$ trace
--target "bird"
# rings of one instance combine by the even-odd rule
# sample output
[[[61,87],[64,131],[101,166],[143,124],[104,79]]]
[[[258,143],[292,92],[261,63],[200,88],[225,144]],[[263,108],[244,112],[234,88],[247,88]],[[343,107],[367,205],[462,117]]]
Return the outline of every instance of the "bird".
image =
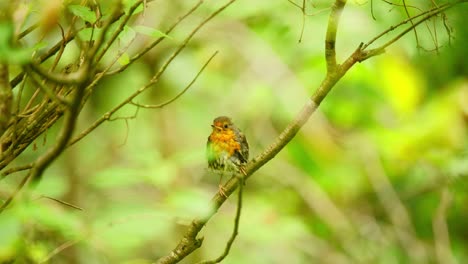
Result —
[[[219,116],[214,119],[212,125],[212,131],[208,138],[206,148],[206,155],[208,163],[208,167],[220,173],[219,188],[219,193],[225,197],[225,190],[222,184],[222,178],[225,171],[246,174],[244,168],[248,161],[249,155],[249,146],[246,138],[242,131],[232,122],[231,118],[224,116]]]

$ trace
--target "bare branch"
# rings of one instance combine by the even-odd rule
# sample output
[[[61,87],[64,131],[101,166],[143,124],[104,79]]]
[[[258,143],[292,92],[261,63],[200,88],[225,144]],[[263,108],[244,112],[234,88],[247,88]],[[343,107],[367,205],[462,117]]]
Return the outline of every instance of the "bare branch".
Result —
[[[327,28],[325,44],[325,56],[327,64],[327,72],[330,73],[335,71],[337,65],[336,58],[336,48],[335,50],[336,38],[337,28],[341,15],[341,13],[345,5],[347,0],[336,0],[332,6]]]
[[[0,180],[4,178],[10,174],[21,171],[26,170],[32,168],[32,163],[30,164],[28,164],[12,168],[9,169],[3,172],[2,173],[0,176]]]
[[[32,63],[28,65],[29,69],[30,69],[40,75],[44,78],[48,80],[57,84],[76,85],[80,84],[81,83],[87,78],[86,73],[82,70],[69,74],[60,74],[48,72],[41,67],[37,64],[36,63]]]
[[[203,71],[213,58],[217,55],[218,51],[217,51],[212,54],[212,55],[205,63],[196,75],[188,85],[179,93],[174,97],[167,101],[160,104],[154,105],[148,105],[136,103],[132,101],[129,103],[142,108],[161,108],[173,102],[183,95],[195,82]]]
[[[116,112],[124,106],[132,102],[132,100],[152,86],[158,82],[161,76],[165,71],[170,64],[185,47],[192,38],[203,26],[231,4],[236,0],[230,0],[228,3],[218,9],[205,19],[197,25],[197,26],[184,40],[181,45],[177,48],[160,68],[158,71],[146,85],[140,88],[120,103],[97,120],[88,128],[82,132],[75,138],[68,145],[73,145],[84,137],[100,125],[107,120]]]
[[[50,253],[40,262],[38,263],[46,263],[52,258],[64,250],[82,241],[83,239],[84,238],[80,238],[80,239],[69,241],[63,244],[56,248]]]
[[[254,173],[279,153],[294,137],[305,123],[315,111],[329,92],[334,86],[354,64],[368,58],[379,54],[383,52],[382,50],[370,51],[364,51],[361,43],[354,52],[339,66],[336,62],[335,43],[337,27],[341,12],[347,2],[344,0],[336,0],[332,8],[329,20],[327,32],[325,55],[327,62],[327,74],[319,87],[312,96],[305,104],[302,109],[272,144],[248,163],[245,168],[245,175],[244,180],[246,180]],[[198,233],[201,231],[207,222],[217,211],[225,201],[235,190],[239,181],[236,177],[232,177],[224,186],[224,194],[218,193],[212,198],[211,203],[212,211],[202,218],[194,219],[183,236],[179,241],[178,245],[167,255],[159,259],[156,263],[163,264],[176,263],[201,246],[204,238],[197,238]],[[415,24],[416,27],[421,21]],[[426,20],[431,17],[425,17]]]
[[[40,81],[35,78],[30,68],[26,67],[25,66],[25,71],[28,73],[30,78],[35,85],[39,87],[40,90],[44,93],[52,100],[59,104],[63,104],[64,105],[69,106],[69,102],[64,98],[54,93],[50,88]]]
[[[37,28],[39,27],[40,23],[36,23],[30,26],[22,32],[18,34],[17,39],[19,40],[21,39],[33,31]]]
[[[143,50],[132,57],[128,63],[120,68],[110,72],[106,73],[106,75],[113,75],[121,72],[127,68],[145,54],[152,49],[166,38],[167,37],[163,36],[157,39],[149,45],[143,49]],[[166,35],[170,34],[174,28],[178,25],[186,18],[196,10],[203,2],[203,0],[201,0],[195,5],[186,13],[177,19],[177,21],[167,29],[164,33]]]
[[[36,184],[40,179],[44,171],[52,161],[56,159],[60,153],[64,150],[75,128],[77,118],[85,91],[86,85],[83,83],[77,87],[69,108],[66,114],[63,126],[55,145],[50,148],[34,162],[32,167],[29,172],[12,195],[0,206],[0,214],[9,205],[29,179],[30,184]],[[88,65],[84,65],[83,69],[88,69]],[[85,77],[88,72],[84,72]]]
[[[106,43],[104,47],[96,56],[95,63],[98,63],[102,58],[117,38],[118,36],[122,31],[124,27],[128,22],[131,17],[135,11],[143,2],[143,0],[141,0],[137,2],[130,8],[128,13],[123,20],[117,29],[114,33]],[[118,13],[115,14],[118,15]]]
[[[61,204],[72,208],[78,210],[83,211],[83,208],[79,207],[68,202],[63,201],[59,199],[44,195],[41,195],[40,197],[36,199],[36,200],[44,198],[47,199],[54,201]]]
[[[37,60],[37,63],[42,63],[51,57],[59,51],[62,47],[62,46],[66,46],[67,44],[73,40],[74,40],[76,35],[79,30],[77,31],[72,31],[68,33],[66,37],[57,43],[46,52],[40,56]],[[11,87],[15,87],[17,85],[23,80],[25,73],[21,72],[11,81],[10,82]],[[112,23],[118,20],[125,13],[121,12],[118,16],[110,18],[110,23]]]
[[[233,243],[238,233],[240,218],[242,207],[242,198],[244,181],[242,176],[238,177],[239,181],[238,182],[239,189],[238,194],[237,206],[236,213],[234,221],[234,225],[232,234],[226,245],[223,253],[217,258],[213,260],[200,262],[199,264],[210,264],[219,263],[226,258],[229,253]]]
[[[409,32],[422,23],[435,16],[456,5],[464,2],[468,2],[468,0],[460,0],[454,2],[445,4],[427,11],[421,14],[414,16],[413,18],[422,16],[422,18],[409,27],[403,31],[398,35],[389,41],[380,46],[380,47],[365,51],[364,54],[360,60],[361,61],[365,60],[373,56],[384,53],[386,48],[394,43]],[[374,38],[364,45],[362,49],[366,49],[368,46],[387,33],[404,24],[410,21],[411,19],[407,19],[394,26],[391,27]]]
[[[408,19],[409,19],[413,29],[415,37],[417,47],[421,46],[419,44],[419,40],[416,28],[414,25],[413,20],[410,14],[409,13],[407,5],[405,1],[406,0],[402,0],[402,3],[404,7],[405,12],[408,17]]]

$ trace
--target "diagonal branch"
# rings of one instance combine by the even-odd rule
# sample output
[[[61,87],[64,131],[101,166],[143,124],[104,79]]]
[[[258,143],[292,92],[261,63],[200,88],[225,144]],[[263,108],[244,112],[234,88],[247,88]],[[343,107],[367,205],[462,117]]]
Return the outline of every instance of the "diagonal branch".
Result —
[[[331,89],[336,83],[353,64],[357,62],[357,56],[353,53],[344,64],[332,72],[328,72],[320,87],[306,103],[296,117],[269,147],[259,155],[249,162],[245,168],[245,175],[241,176],[243,181],[247,180],[250,176],[278,154],[294,137],[314,112]],[[226,200],[236,189],[239,181],[238,177],[232,177],[225,185],[224,195],[218,192],[211,200],[212,211],[204,217],[200,219],[194,219],[177,246],[173,249],[171,253],[159,259],[156,263],[163,264],[177,263],[202,245],[203,238],[197,238],[197,235],[209,220],[217,211]],[[332,21],[330,26],[335,28],[333,35],[336,35],[336,25],[338,24],[340,12],[336,10],[331,12],[331,16],[337,16]],[[334,6],[340,7],[340,11],[344,8],[345,0],[336,0]],[[326,32],[331,32],[334,30],[330,29]],[[359,48],[355,53],[362,50]]]
[[[131,101],[130,100],[130,104],[137,106],[137,107],[154,109],[159,108],[163,108],[163,107],[168,105],[175,101],[185,93],[195,82],[213,58],[217,55],[218,51],[217,51],[213,53],[213,54],[205,63],[192,80],[184,89],[175,96],[172,98],[162,103],[154,105],[141,104]]]
[[[166,36],[161,36],[150,44],[137,54],[132,57],[128,63],[113,71],[107,72],[106,75],[113,75],[119,73],[123,71],[131,65],[141,57],[165,39],[166,39]],[[186,13],[178,18],[177,21],[172,24],[164,33],[165,35],[169,35],[174,29],[176,27],[184,20],[196,10],[203,2],[203,0],[201,0],[196,4]]]
[[[113,34],[110,38],[105,44],[103,48],[97,53],[99,48],[100,48],[100,45],[96,45],[96,56],[95,63],[98,63],[106,53],[117,38],[119,34],[123,31],[124,27],[125,27],[135,11],[143,2],[143,0],[141,0],[137,2],[131,7],[121,23],[120,24],[118,28]],[[104,32],[103,32],[102,36],[105,37]]]
[[[62,153],[71,137],[74,130],[82,101],[85,92],[86,82],[80,84],[77,88],[67,112],[65,116],[64,122],[56,143],[35,161],[32,167],[15,191],[0,207],[0,213],[3,212],[16,196],[23,187],[28,181],[33,184],[38,182],[46,168]],[[83,68],[88,69],[86,63]],[[87,69],[83,74],[87,75]]]
[[[417,31],[415,26],[413,22],[412,16],[410,14],[408,10],[408,7],[405,1],[406,0],[402,0],[402,3],[406,14],[408,18],[409,19],[412,26],[412,28],[414,32],[416,44],[419,49],[419,40]]]
[[[327,62],[327,74],[319,87],[305,104],[295,118],[283,131],[271,145],[249,162],[245,168],[245,175],[241,181],[245,181],[254,173],[278,154],[295,136],[319,106],[323,100],[335,85],[347,72],[355,63],[363,61],[368,58],[383,53],[378,51],[371,54],[363,49],[364,43],[360,44],[354,52],[341,64],[336,64],[335,42],[338,24],[341,16],[341,12],[346,4],[346,0],[336,0],[333,5],[329,20],[325,44],[325,55]],[[211,211],[203,217],[192,220],[183,236],[179,241],[177,246],[167,255],[160,258],[157,262],[159,264],[166,264],[177,263],[197,249],[202,246],[203,238],[196,237],[210,219],[215,214],[230,195],[234,192],[238,185],[239,179],[233,176],[224,186],[224,194],[218,193],[211,199]],[[449,7],[451,7],[467,0],[460,0]],[[426,16],[421,20],[426,20],[433,16]],[[420,21],[414,24],[416,26],[423,22]],[[405,35],[412,29],[405,31]],[[438,13],[442,12],[444,10],[439,10]]]
[[[165,62],[158,71],[146,85],[142,87],[137,90],[124,100],[97,120],[88,128],[82,132],[69,143],[69,145],[73,145],[99,126],[106,121],[110,119],[113,114],[126,105],[131,103],[134,98],[135,98],[148,89],[153,85],[157,83],[162,75],[170,64],[185,48],[189,42],[198,31],[207,23],[221,12],[236,0],[230,0],[229,2],[219,8],[206,18],[197,25],[184,40]]]

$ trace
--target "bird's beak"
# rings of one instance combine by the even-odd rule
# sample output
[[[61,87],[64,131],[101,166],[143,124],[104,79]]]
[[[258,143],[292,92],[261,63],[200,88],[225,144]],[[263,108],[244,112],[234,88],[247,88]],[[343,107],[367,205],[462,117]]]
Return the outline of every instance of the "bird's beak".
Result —
[[[215,126],[216,125],[211,125],[212,128],[217,130],[220,131],[221,131],[221,127]]]

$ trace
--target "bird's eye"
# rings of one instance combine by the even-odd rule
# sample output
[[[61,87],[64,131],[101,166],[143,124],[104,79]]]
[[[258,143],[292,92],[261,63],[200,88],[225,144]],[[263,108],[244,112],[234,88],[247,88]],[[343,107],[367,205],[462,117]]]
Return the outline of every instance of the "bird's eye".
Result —
[[[228,124],[224,124],[223,126],[226,130],[228,128]]]

